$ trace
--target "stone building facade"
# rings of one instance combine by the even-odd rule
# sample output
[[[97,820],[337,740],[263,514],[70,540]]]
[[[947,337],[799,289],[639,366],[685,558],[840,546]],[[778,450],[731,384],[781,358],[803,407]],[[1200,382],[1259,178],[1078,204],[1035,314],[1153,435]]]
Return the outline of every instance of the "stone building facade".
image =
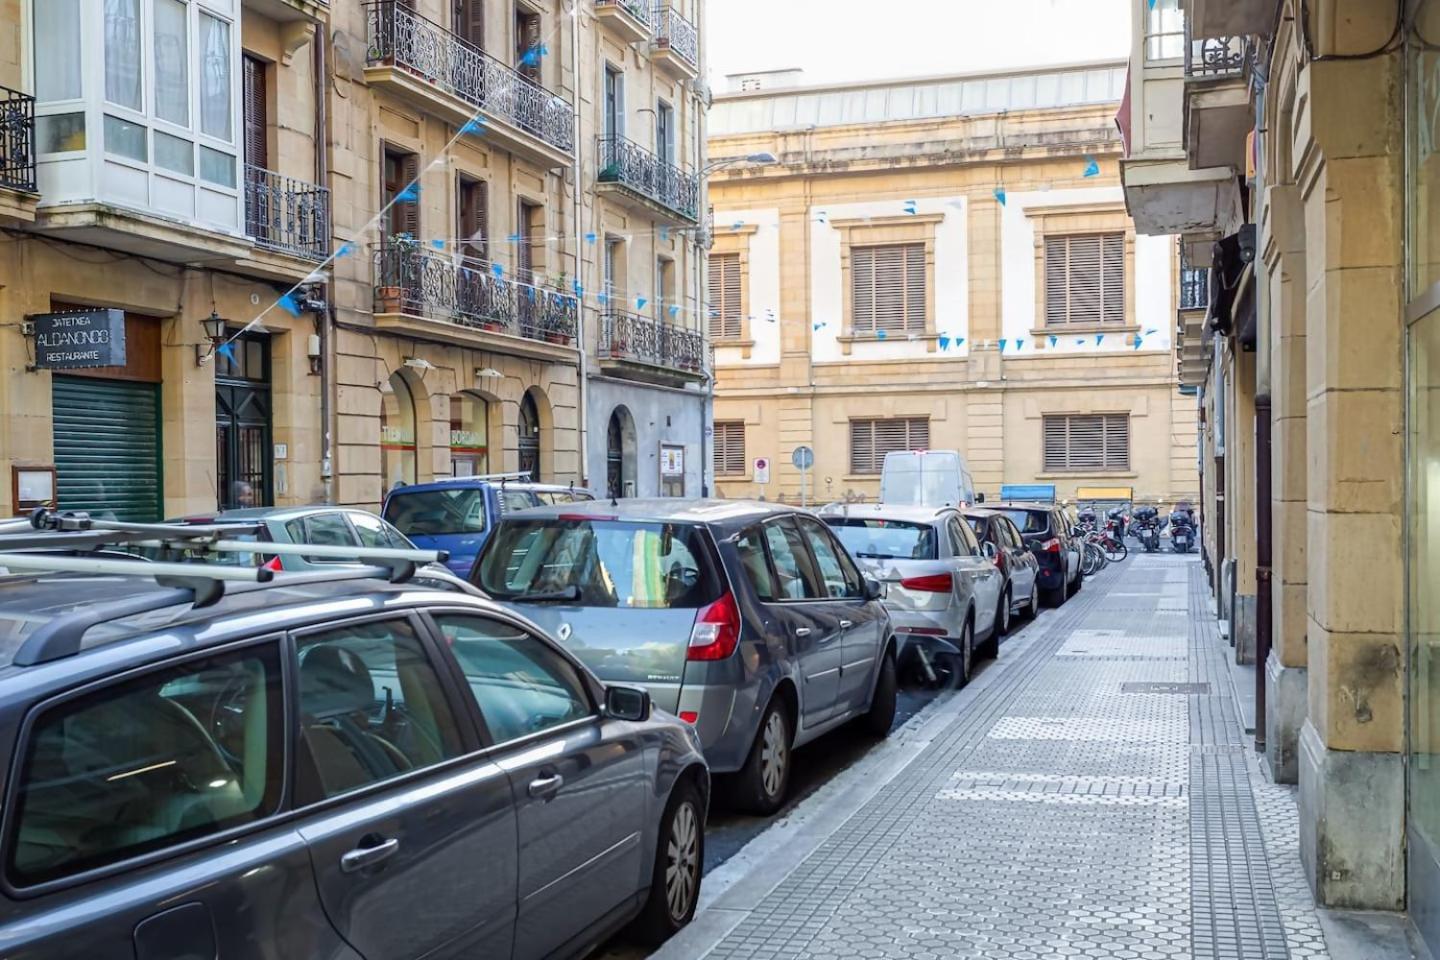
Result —
[[[1179,288],[1175,240],[1139,236],[1126,213],[1116,165],[1121,145],[1112,120],[1124,89],[1123,63],[1099,63],[1061,69],[818,87],[790,86],[790,73],[735,78],[740,91],[717,95],[710,115],[712,164],[735,159],[711,181],[715,241],[710,253],[710,321],[718,372],[715,420],[717,488],[726,496],[829,500],[876,497],[883,454],[893,449],[956,449],[965,453],[977,490],[993,500],[1005,484],[1047,484],[1064,500],[1124,499],[1167,504],[1195,497],[1195,399],[1178,393],[1172,353]],[[803,480],[791,454],[801,445],[813,448],[815,464]],[[775,163],[738,162],[769,153]]]

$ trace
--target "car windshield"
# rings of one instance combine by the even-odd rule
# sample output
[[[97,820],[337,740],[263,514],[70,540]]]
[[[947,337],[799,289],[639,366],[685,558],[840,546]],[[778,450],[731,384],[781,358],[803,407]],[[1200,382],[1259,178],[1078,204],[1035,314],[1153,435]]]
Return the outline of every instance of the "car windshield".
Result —
[[[429,536],[485,532],[487,524],[484,489],[462,488],[393,493],[385,507],[384,518],[407,536]]]
[[[502,523],[481,561],[480,587],[496,599],[539,602],[566,601],[580,606],[644,608],[697,608],[718,599],[719,588],[697,525],[552,517]]]
[[[925,524],[875,518],[852,518],[827,519],[844,546],[857,558],[896,559],[935,559],[937,555],[937,540],[933,526]]]
[[[1002,513],[1011,520],[1022,534],[1042,534],[1047,532],[1049,527],[1045,513],[1041,511],[1019,510],[1007,510]]]

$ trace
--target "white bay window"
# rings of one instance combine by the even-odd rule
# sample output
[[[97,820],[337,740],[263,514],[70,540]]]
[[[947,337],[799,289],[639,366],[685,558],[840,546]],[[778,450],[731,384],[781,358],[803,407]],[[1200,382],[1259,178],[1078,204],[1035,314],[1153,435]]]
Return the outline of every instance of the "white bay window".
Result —
[[[239,143],[237,139],[239,34],[236,0],[30,0],[37,101],[37,147],[42,206],[100,201],[243,236],[243,198],[238,190]]]

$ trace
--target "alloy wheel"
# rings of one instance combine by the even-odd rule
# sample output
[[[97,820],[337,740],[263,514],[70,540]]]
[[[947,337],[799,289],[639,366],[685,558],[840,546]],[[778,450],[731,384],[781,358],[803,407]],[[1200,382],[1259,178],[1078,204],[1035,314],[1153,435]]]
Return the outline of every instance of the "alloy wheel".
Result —
[[[682,923],[688,915],[698,887],[699,859],[699,819],[694,805],[687,801],[681,803],[675,810],[667,843],[667,859],[665,879],[667,904],[671,919]]]
[[[783,785],[788,761],[785,721],[779,710],[771,713],[762,736],[761,769],[762,785],[767,794],[772,797],[777,796]]]

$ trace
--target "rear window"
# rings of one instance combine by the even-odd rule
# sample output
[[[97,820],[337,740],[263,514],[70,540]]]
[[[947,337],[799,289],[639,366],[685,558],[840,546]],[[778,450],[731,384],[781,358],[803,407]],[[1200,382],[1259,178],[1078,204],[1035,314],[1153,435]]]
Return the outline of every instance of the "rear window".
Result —
[[[932,525],[874,518],[834,518],[827,521],[846,548],[857,558],[890,559],[935,559],[937,555],[937,538]]]
[[[484,489],[466,489],[449,489],[392,494],[384,509],[384,518],[408,537],[476,533],[484,532],[488,526]]]
[[[562,518],[512,519],[501,524],[480,561],[480,587],[497,600],[565,602],[587,607],[670,608],[697,608],[717,600],[721,589],[699,526],[686,524]]]
[[[985,518],[975,517],[967,517],[966,519],[978,538],[983,541],[985,538],[985,530],[986,522]]]
[[[1049,529],[1046,511],[1012,510],[1007,510],[1002,513],[1011,520],[1022,535],[1029,534],[1045,534]]]

